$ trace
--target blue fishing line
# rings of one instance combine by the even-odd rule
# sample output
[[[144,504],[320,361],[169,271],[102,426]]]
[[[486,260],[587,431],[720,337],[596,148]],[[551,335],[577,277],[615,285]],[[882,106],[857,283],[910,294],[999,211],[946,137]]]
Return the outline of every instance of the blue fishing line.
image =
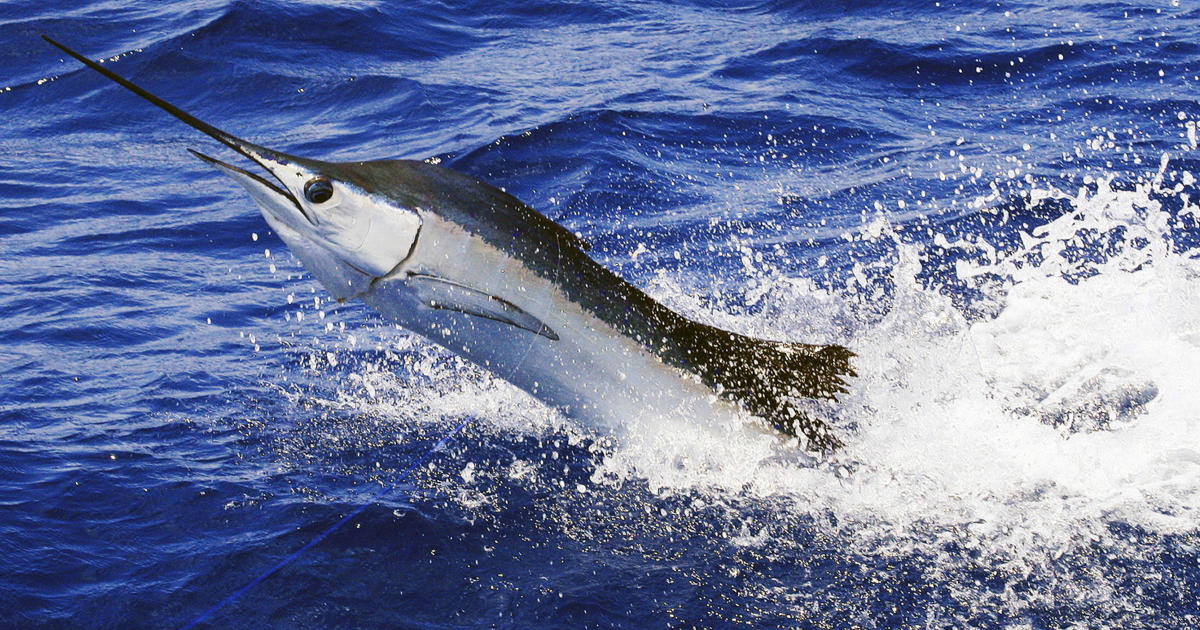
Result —
[[[467,418],[445,435],[419,459],[401,474],[397,479],[377,493],[368,501],[319,534],[309,542],[286,557],[272,567],[195,618],[184,626],[182,630],[188,630],[207,620],[214,614],[289,564],[309,549],[317,545],[340,527],[360,514],[368,507],[374,504],[391,492],[415,470],[426,462],[432,455],[443,447],[470,422],[472,418]]]

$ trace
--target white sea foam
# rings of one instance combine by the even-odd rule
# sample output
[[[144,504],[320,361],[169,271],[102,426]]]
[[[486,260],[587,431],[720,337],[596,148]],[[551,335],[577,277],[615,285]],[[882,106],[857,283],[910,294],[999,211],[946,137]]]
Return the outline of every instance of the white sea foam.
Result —
[[[998,258],[992,250],[982,263],[958,265],[961,279],[986,278],[998,315],[970,322],[937,290],[918,282],[921,252],[916,245],[900,245],[898,262],[891,271],[896,293],[884,316],[859,322],[851,343],[859,376],[839,406],[840,425],[851,428],[845,448],[821,465],[793,465],[760,444],[712,445],[724,458],[697,468],[644,465],[648,459],[670,459],[622,451],[654,485],[706,487],[794,497],[797,508],[836,516],[839,531],[873,549],[907,547],[932,534],[935,540],[964,539],[975,545],[1033,559],[1102,537],[1114,522],[1161,533],[1191,532],[1200,520],[1200,386],[1200,263],[1195,252],[1173,251],[1168,232],[1168,215],[1153,198],[1154,181],[1131,191],[1118,191],[1102,180],[1092,192],[1034,191],[1029,204],[1052,196],[1068,200],[1074,211],[1026,235],[1021,250]],[[795,281],[780,281],[764,292],[775,318],[764,325],[784,333],[811,317],[840,317],[846,299]],[[1075,263],[1062,255],[1068,246],[1114,234],[1117,244],[1103,260]],[[1196,208],[1185,200],[1185,218]]]
[[[1060,597],[1111,611],[1137,610],[1140,591],[1129,593],[1112,557],[1153,567],[1153,555],[1137,537],[1195,533],[1200,519],[1200,264],[1197,251],[1178,251],[1171,243],[1169,215],[1154,198],[1165,193],[1184,205],[1178,219],[1195,230],[1196,206],[1155,180],[1128,191],[1115,190],[1107,180],[1072,195],[1048,188],[1032,192],[1030,205],[1054,196],[1075,210],[1023,236],[1020,250],[1005,255],[984,242],[958,244],[979,253],[981,262],[958,264],[958,281],[978,283],[995,315],[969,320],[937,288],[918,281],[923,252],[918,245],[902,244],[890,273],[895,288],[892,303],[882,316],[859,316],[851,340],[858,377],[836,409],[848,446],[821,464],[783,459],[761,440],[702,445],[718,455],[697,466],[634,446],[620,449],[604,466],[629,467],[658,487],[700,489],[742,504],[746,496],[787,497],[789,516],[799,511],[846,542],[855,553],[885,557],[895,554],[928,556],[961,603],[1018,612]],[[794,280],[779,280],[760,290],[765,319],[721,323],[783,333],[805,329],[811,317],[843,321],[869,289],[834,294]],[[979,568],[1008,575],[1001,593],[962,577]],[[1108,242],[1102,258],[1074,256],[1070,249]],[[1058,560],[1065,554],[1087,559],[1083,576]],[[1044,584],[1018,595],[1014,589],[1032,579]],[[1159,571],[1138,569],[1152,581],[1161,577]],[[879,238],[895,238],[884,228]]]
[[[915,282],[915,252],[908,250],[895,270],[897,298],[888,316],[858,332],[859,380],[847,402],[860,429],[839,460],[852,462],[856,472],[833,488],[814,488],[813,496],[845,519],[885,525],[871,536],[903,538],[905,531],[931,522],[967,526],[973,538],[994,541],[1006,548],[1021,548],[1028,539],[1040,541],[1035,552],[1102,534],[1107,524],[1117,521],[1164,533],[1194,530],[1200,514],[1200,392],[1194,385],[1200,372],[1200,264],[1192,252],[1176,253],[1168,246],[1167,215],[1144,187],[1123,193],[1100,181],[1094,194],[1081,191],[1069,199],[1076,211],[1035,230],[1018,253],[992,263],[960,266],[960,275],[993,274],[1006,279],[996,317],[969,324],[946,300]],[[1110,232],[1123,235],[1111,256],[1101,262],[1069,262],[1060,255],[1066,244]],[[1063,278],[1080,271],[1095,273],[1074,282]]]

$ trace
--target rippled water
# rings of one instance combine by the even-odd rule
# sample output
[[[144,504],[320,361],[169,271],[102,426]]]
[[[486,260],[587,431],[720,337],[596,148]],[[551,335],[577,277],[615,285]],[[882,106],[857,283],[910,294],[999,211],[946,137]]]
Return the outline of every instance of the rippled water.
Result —
[[[606,3],[79,2],[69,9],[22,1],[0,6],[0,280],[0,624],[7,626],[182,626],[369,499],[465,417],[470,427],[413,480],[210,620],[215,627],[861,627],[1158,628],[1200,625],[1200,210],[1196,202],[1200,11],[1185,1],[1144,7],[1121,3],[912,2]],[[214,143],[63,56],[38,37],[56,36],[211,123],[271,147],[323,159],[431,158],[501,186],[594,243],[593,256],[673,307],[705,321],[764,337],[848,344],[858,355],[851,392],[827,411],[847,447],[827,458],[810,458],[765,436],[614,440],[557,415],[511,387],[384,322],[363,305],[329,302],[236,187],[183,150],[217,151]]]

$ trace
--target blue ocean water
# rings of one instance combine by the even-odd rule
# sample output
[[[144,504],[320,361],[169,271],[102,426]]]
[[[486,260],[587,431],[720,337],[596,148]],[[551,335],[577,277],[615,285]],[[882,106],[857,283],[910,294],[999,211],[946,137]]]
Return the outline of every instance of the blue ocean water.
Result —
[[[0,627],[156,627],[184,625],[373,496],[464,418],[472,423],[410,481],[206,623],[214,627],[450,627],[1152,628],[1200,626],[1200,209],[1197,205],[1200,10],[1188,2],[761,2],[127,2],[39,3],[21,0],[0,5],[0,313]],[[548,410],[500,381],[385,322],[361,303],[336,304],[291,256],[241,189],[184,151],[188,147],[223,156],[213,142],[52,49],[39,35],[56,37],[214,125],[270,147],[322,159],[431,158],[504,188],[593,243],[593,256],[670,305],[709,322],[767,337],[848,344],[858,355],[851,392],[826,413],[848,446],[825,459],[800,455],[776,443],[616,441]]]

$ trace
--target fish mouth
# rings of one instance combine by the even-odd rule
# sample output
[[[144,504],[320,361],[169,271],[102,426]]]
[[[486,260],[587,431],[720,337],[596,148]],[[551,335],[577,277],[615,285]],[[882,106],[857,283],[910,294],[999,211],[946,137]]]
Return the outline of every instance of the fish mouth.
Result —
[[[44,40],[90,68],[162,109],[181,121],[213,138],[255,162],[274,178],[273,182],[262,176],[188,148],[193,155],[227,173],[239,173],[287,200],[309,224],[315,226],[319,223],[305,209],[295,195],[290,192],[276,171],[296,162],[295,157],[251,143],[201,120],[139,86],[109,69],[45,35],[41,35]]]
[[[318,225],[317,221],[305,211],[303,207],[293,195],[279,185],[258,174],[200,152],[194,149],[188,148],[189,152],[202,161],[232,177],[257,199],[256,192],[281,197],[295,207],[308,223],[314,226]],[[260,208],[285,224],[290,225],[289,217],[281,216],[279,211],[275,209],[277,204],[259,202]],[[270,168],[264,167],[270,173]]]

